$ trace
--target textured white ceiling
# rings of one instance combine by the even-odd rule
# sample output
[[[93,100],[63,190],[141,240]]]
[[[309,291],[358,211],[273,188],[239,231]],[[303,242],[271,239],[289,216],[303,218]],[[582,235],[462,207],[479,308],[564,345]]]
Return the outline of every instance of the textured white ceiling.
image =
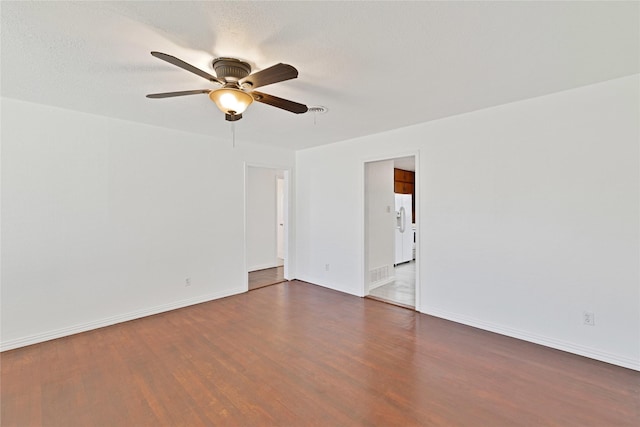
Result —
[[[0,2],[2,96],[225,138],[230,137],[230,125],[206,95],[154,100],[144,98],[147,93],[212,88],[206,80],[150,56],[152,49],[171,54],[212,73],[211,58],[228,55],[249,61],[256,71],[282,61],[298,68],[300,78],[264,87],[259,90],[309,105],[325,105],[330,111],[324,115],[296,115],[255,102],[236,125],[237,143],[250,142],[299,149],[334,142],[572,88],[639,72],[639,2],[92,2]]]

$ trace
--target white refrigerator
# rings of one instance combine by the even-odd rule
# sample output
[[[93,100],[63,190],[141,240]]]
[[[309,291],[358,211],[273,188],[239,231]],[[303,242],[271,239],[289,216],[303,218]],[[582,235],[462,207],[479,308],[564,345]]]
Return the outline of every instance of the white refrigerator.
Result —
[[[395,232],[395,265],[413,260],[414,232],[412,225],[413,221],[412,214],[412,194],[395,194],[396,227]]]

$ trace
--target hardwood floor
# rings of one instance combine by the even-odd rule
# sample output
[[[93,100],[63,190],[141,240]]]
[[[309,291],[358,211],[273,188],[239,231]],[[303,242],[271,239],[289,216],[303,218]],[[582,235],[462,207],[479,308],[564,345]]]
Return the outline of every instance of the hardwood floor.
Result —
[[[284,277],[284,267],[280,266],[281,267],[277,267],[259,270],[248,273],[248,289],[252,290],[286,281]]]
[[[301,282],[293,281],[198,305],[2,353],[1,412],[2,426],[319,426],[635,426],[640,425],[640,373],[454,323],[372,300],[355,297]]]

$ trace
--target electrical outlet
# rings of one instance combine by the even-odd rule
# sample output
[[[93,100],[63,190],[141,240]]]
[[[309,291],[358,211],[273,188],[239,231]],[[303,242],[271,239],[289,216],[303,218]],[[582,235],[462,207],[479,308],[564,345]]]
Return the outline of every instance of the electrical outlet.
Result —
[[[583,313],[583,321],[584,325],[593,326],[595,326],[595,317],[593,312],[589,312],[585,311]]]
[[[185,280],[185,287],[187,287],[191,286],[191,279],[190,277],[186,277]]]
[[[325,264],[325,271],[329,271],[330,269],[330,264]]]

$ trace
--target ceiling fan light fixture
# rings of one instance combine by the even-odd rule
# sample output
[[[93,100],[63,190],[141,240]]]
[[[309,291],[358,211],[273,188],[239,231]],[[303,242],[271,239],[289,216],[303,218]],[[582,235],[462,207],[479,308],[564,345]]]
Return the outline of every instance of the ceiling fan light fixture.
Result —
[[[242,114],[253,101],[252,96],[245,92],[238,89],[230,88],[223,88],[214,90],[209,93],[210,98],[224,114],[231,116]]]

